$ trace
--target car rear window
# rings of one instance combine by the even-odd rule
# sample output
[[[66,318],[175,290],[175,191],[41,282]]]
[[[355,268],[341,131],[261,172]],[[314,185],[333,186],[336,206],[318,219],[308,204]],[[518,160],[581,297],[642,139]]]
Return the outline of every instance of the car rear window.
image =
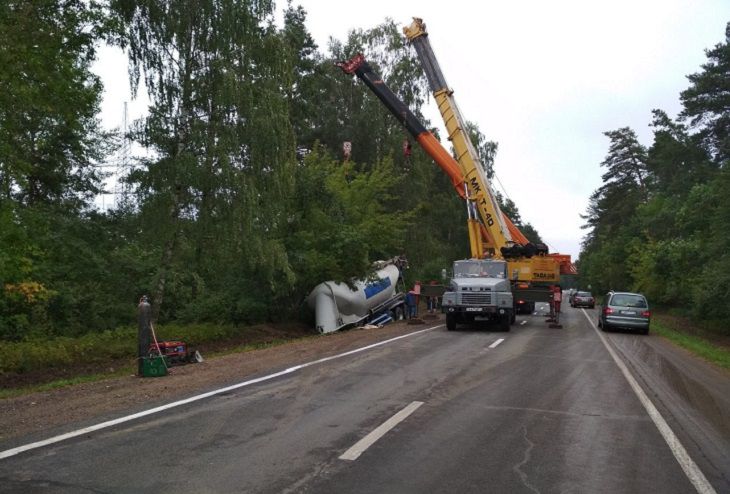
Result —
[[[592,296],[591,293],[587,292],[579,292],[575,295],[577,296],[584,297],[590,297]]]
[[[641,308],[646,308],[647,306],[646,300],[641,295],[615,294],[608,305]]]

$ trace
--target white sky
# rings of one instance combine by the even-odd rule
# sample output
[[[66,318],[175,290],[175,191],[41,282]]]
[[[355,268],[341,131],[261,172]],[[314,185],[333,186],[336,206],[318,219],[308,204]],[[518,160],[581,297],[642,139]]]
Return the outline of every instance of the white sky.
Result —
[[[607,153],[608,139],[601,133],[625,126],[634,128],[643,144],[651,145],[651,109],[661,108],[674,117],[680,110],[679,93],[689,85],[685,75],[697,72],[706,60],[704,50],[724,40],[725,25],[730,19],[729,0],[689,0],[535,1],[509,2],[505,1],[457,2],[372,0],[357,2],[322,0],[298,0],[308,13],[307,26],[323,53],[330,37],[344,40],[349,29],[374,27],[388,17],[406,26],[414,15],[425,19],[431,44],[465,119],[476,122],[488,139],[499,142],[495,170],[508,196],[516,203],[524,220],[532,223],[553,250],[578,257],[582,235],[580,214],[585,213],[590,194],[601,184],[601,162]],[[123,101],[129,101],[129,116],[134,119],[144,114],[147,100],[130,101],[125,56],[117,51],[104,48],[96,67],[107,89],[101,115],[106,127],[121,126]],[[442,124],[432,101],[431,111],[427,113],[433,124]],[[286,2],[280,1],[277,8],[284,9]]]

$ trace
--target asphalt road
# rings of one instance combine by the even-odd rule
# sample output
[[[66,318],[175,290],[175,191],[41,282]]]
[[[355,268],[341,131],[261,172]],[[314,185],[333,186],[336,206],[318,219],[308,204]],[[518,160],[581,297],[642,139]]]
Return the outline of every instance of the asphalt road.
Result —
[[[89,434],[0,459],[0,492],[127,492],[131,493],[232,492],[398,492],[620,493],[628,492],[685,493],[698,491],[591,324],[597,312],[565,308],[562,329],[549,329],[541,316],[521,316],[508,334],[485,329],[447,332],[443,326],[355,354],[311,365],[278,377]],[[653,336],[609,332],[607,340],[709,482],[711,492],[730,492],[730,380],[727,373],[718,371]],[[405,408],[410,414],[352,459],[344,459],[353,446]]]

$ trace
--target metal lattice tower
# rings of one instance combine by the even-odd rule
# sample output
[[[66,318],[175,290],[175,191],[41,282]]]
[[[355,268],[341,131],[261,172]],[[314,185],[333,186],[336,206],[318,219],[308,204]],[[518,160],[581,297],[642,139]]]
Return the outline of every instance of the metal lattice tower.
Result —
[[[114,207],[117,208],[127,206],[129,201],[129,185],[125,180],[131,170],[131,142],[128,135],[128,104],[125,100],[123,107],[122,142],[118,154],[117,164],[114,175]]]

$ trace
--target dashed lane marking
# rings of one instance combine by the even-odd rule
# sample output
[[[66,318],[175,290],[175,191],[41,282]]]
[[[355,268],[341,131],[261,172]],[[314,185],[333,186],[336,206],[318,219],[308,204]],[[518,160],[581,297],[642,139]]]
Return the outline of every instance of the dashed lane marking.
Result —
[[[405,419],[421,406],[424,402],[414,401],[386,421],[356,443],[338,458],[342,460],[354,461],[366,450],[393,428]]]
[[[500,338],[490,345],[488,347],[492,349],[495,348],[505,340],[504,338]]]

